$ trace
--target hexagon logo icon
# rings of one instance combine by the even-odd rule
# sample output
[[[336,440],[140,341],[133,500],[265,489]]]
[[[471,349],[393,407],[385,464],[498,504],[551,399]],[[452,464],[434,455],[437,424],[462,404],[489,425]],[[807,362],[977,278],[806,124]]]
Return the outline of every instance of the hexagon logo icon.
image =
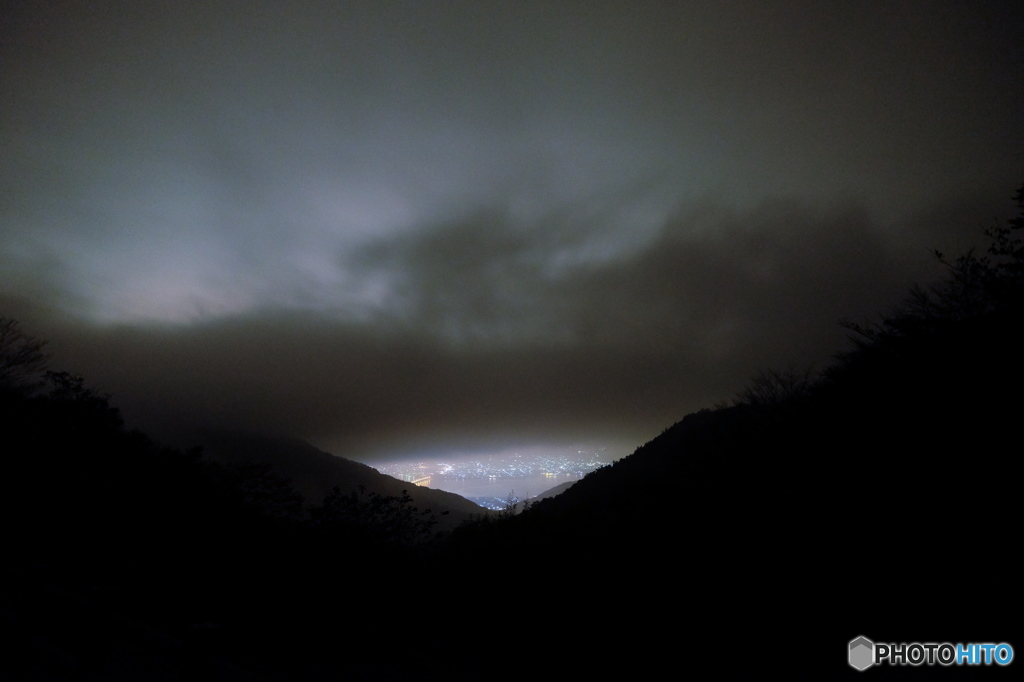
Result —
[[[857,670],[862,671],[869,667],[873,664],[874,650],[874,646],[873,642],[861,636],[849,642],[849,664]]]

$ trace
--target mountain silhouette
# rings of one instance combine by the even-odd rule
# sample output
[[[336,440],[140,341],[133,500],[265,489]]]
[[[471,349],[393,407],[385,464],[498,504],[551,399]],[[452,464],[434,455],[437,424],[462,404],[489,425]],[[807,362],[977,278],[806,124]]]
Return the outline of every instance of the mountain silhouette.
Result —
[[[880,666],[864,674],[847,665],[847,643],[861,635],[878,642],[1020,643],[1018,542],[1024,330],[1024,250],[1007,229],[995,232],[989,259],[968,254],[950,263],[950,278],[929,290],[917,289],[903,308],[872,325],[849,325],[853,343],[813,381],[766,370],[731,404],[690,414],[628,456],[519,513],[484,515],[442,537],[431,536],[426,508],[471,513],[457,496],[416,488],[293,439],[208,433],[206,452],[169,450],[124,427],[117,410],[76,376],[48,372],[38,390],[0,384],[5,442],[0,517],[6,552],[2,566],[0,676],[5,679],[320,680],[513,680],[540,668],[546,678],[643,679],[671,676],[757,680],[772,675],[813,679],[918,678],[924,669]],[[963,679],[1000,673],[994,667],[929,668],[937,676]],[[1010,226],[1024,230],[1024,187],[1017,195],[1023,216]]]
[[[436,530],[449,531],[476,515],[482,514],[485,510],[474,503],[454,493],[418,486],[386,475],[367,465],[324,452],[297,438],[234,432],[215,432],[207,430],[197,436],[197,442],[202,444],[204,458],[224,464],[265,466],[275,475],[289,482],[293,489],[309,504],[320,504],[335,487],[343,494],[349,494],[359,490],[387,497],[397,497],[407,492],[415,506],[422,510],[431,510],[438,522]]]

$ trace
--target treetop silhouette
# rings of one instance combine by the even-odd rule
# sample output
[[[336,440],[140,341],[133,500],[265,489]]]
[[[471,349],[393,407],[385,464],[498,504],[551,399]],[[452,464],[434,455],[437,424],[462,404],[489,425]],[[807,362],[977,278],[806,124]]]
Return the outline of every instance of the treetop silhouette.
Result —
[[[18,321],[8,317],[0,317],[0,388],[9,389],[20,388],[33,383],[46,368],[47,356],[43,349],[47,342],[35,338],[23,332]]]

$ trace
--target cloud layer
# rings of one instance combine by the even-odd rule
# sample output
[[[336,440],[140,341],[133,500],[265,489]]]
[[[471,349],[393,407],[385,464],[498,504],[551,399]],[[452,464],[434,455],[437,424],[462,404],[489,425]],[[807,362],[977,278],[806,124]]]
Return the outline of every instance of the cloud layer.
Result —
[[[903,241],[895,246],[862,209],[812,210],[797,202],[770,202],[744,213],[705,206],[677,215],[660,227],[645,245],[620,258],[565,260],[558,244],[544,248],[489,214],[424,231],[419,239],[397,239],[375,244],[357,259],[369,279],[380,271],[387,302],[360,320],[276,307],[184,325],[53,323],[54,353],[113,393],[132,421],[164,434],[186,424],[299,433],[334,451],[363,459],[452,448],[495,448],[518,443],[588,441],[609,442],[627,451],[690,411],[732,396],[759,367],[822,367],[844,342],[839,320],[871,317],[898,303],[910,284],[942,274],[924,248],[908,252]],[[956,209],[945,210],[946,226],[932,216],[902,229],[924,243],[936,238],[945,244],[966,238]]]
[[[56,361],[108,389],[140,424],[206,423],[294,432],[341,453],[366,458],[389,452],[591,438],[635,445],[691,410],[731,396],[758,367],[823,364],[843,341],[838,319],[868,317],[897,302],[911,283],[941,275],[929,250],[954,252],[978,241],[978,224],[1006,214],[1024,150],[1024,20],[1017,4],[817,2],[747,3],[484,2],[291,3],[3,3],[0,32],[0,292],[6,309],[52,340]]]

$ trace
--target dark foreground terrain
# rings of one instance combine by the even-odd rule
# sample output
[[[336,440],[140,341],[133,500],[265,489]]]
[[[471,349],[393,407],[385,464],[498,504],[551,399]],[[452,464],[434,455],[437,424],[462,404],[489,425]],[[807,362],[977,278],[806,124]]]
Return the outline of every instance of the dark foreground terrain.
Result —
[[[970,257],[951,262],[949,279],[877,324],[850,328],[856,342],[819,378],[764,372],[734,404],[691,414],[625,458],[520,514],[494,514],[438,536],[440,514],[396,493],[339,489],[320,499],[304,499],[270,466],[215,461],[199,451],[167,450],[123,426],[117,411],[76,377],[51,372],[40,385],[10,374],[0,396],[4,435],[0,494],[4,543],[0,595],[0,678],[49,680],[425,680],[685,678],[1005,677],[1018,667],[874,668],[859,674],[846,664],[846,643],[860,634],[882,642],[1005,642],[1024,648],[1020,634],[1020,478],[1024,255],[1014,238],[1024,221],[994,234],[991,261]]]

